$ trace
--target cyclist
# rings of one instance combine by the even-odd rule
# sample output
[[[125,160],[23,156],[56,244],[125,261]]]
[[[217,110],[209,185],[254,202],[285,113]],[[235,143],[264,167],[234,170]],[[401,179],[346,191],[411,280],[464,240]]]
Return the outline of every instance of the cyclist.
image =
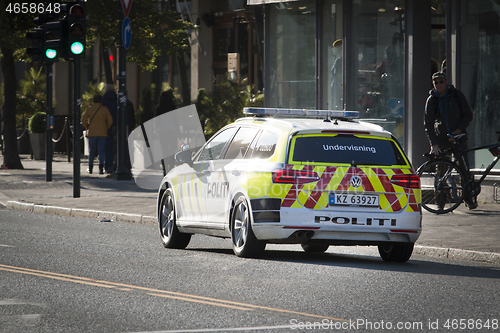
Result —
[[[448,84],[447,75],[443,72],[437,72],[432,75],[432,79],[434,88],[429,92],[429,96],[426,102],[424,124],[426,133],[431,146],[431,154],[440,155],[443,149],[447,149],[452,147],[455,140],[449,136],[462,133],[466,133],[466,129],[473,118],[473,114],[464,94],[452,85]],[[467,154],[463,155],[468,166],[461,165],[461,161],[457,161],[464,177],[465,184],[471,179],[468,169],[469,164]],[[464,202],[469,209],[473,209],[477,208],[477,202],[476,198],[464,193]],[[465,135],[458,143],[462,150],[467,149],[467,140]]]

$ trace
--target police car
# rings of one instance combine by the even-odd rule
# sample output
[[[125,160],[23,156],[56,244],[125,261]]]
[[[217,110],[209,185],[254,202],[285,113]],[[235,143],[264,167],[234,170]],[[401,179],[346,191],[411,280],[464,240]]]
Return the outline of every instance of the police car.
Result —
[[[193,234],[202,234],[231,239],[234,252],[239,257],[253,257],[262,254],[267,243],[286,244],[301,244],[304,251],[320,253],[326,251],[330,245],[376,245],[384,261],[406,262],[411,256],[415,242],[421,233],[421,196],[420,181],[404,152],[394,137],[378,125],[355,120],[359,114],[355,111],[304,110],[298,109],[245,108],[244,113],[252,116],[242,118],[220,130],[196,153],[185,151],[177,153],[175,157],[181,164],[172,169],[162,180],[158,195],[158,218],[162,243],[166,248],[186,248]]]

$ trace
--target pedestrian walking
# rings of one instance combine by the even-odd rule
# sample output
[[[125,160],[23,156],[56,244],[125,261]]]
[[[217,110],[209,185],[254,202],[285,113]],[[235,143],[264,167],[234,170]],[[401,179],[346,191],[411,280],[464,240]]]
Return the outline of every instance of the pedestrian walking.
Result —
[[[113,120],[108,108],[102,105],[102,95],[96,94],[93,98],[93,105],[86,109],[82,116],[81,121],[82,124],[86,130],[86,135],[88,140],[89,148],[88,173],[92,174],[94,159],[97,153],[99,157],[99,174],[104,174],[106,140],[108,135],[107,131],[113,125]]]

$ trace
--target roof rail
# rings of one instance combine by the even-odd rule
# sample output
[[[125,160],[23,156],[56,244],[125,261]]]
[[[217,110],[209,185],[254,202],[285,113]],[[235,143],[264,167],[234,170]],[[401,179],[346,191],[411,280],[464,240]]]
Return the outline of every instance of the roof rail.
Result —
[[[359,117],[359,111],[323,110],[297,109],[275,108],[259,108],[249,107],[243,109],[243,113],[256,116],[287,116],[306,117],[315,118],[322,117],[339,118],[350,119]]]

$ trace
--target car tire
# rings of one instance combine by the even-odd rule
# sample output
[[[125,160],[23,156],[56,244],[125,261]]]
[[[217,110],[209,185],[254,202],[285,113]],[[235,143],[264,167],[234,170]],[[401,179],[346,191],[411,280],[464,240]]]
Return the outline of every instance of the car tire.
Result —
[[[181,233],[176,226],[176,220],[175,201],[173,196],[172,189],[168,188],[164,193],[162,197],[158,217],[161,240],[165,248],[169,248],[182,249],[186,248],[189,243],[191,238],[191,234]]]
[[[301,244],[302,249],[307,253],[323,253],[328,250],[329,246],[330,245],[317,245]]]
[[[402,263],[407,262],[410,258],[412,254],[414,246],[414,243],[404,243],[400,244],[386,244],[378,246],[378,250],[381,257],[384,261],[389,262],[397,262]]]
[[[235,202],[231,217],[231,237],[233,252],[239,257],[258,257],[264,252],[266,243],[258,240],[255,236],[252,229],[249,205],[245,198],[241,196]]]

